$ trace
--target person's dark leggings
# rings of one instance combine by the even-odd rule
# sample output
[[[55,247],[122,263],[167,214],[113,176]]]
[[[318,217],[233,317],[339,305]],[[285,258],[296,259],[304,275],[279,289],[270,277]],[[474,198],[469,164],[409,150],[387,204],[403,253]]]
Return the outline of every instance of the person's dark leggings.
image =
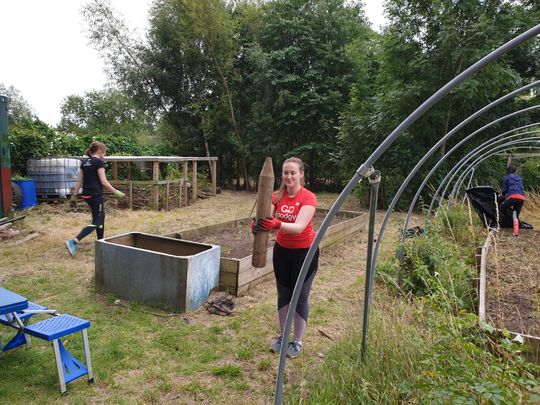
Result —
[[[523,205],[524,200],[512,198],[504,200],[501,204],[500,208],[502,212],[509,212],[511,215],[513,211],[516,211],[518,218],[522,207]]]
[[[309,249],[291,249],[285,248],[275,243],[273,251],[273,264],[278,296],[278,313],[281,331],[283,333],[287,313],[294,289],[301,267]],[[294,320],[294,341],[301,342],[307,324],[308,316],[308,300],[311,287],[318,267],[319,250],[318,248],[309,268],[299,297]]]
[[[76,238],[80,241],[91,233],[95,230],[97,235],[97,239],[103,239],[104,235],[104,230],[105,214],[103,200],[103,196],[101,195],[89,197],[83,196],[83,197],[91,209],[92,215],[92,224],[87,226],[83,228]]]

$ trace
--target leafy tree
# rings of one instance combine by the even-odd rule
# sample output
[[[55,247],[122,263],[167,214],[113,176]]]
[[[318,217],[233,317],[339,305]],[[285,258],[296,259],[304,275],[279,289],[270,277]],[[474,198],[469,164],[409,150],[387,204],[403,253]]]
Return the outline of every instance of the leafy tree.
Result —
[[[251,65],[247,78],[253,99],[250,114],[250,130],[262,142],[253,146],[256,154],[260,160],[265,155],[276,156],[278,160],[287,155],[300,155],[308,163],[307,179],[313,184],[316,180],[334,180],[338,175],[338,120],[350,97],[350,88],[354,82],[353,63],[346,49],[355,39],[367,37],[370,31],[365,21],[361,6],[355,2],[344,2],[340,0],[290,0],[268,2],[263,7],[262,23],[255,42],[246,52],[246,57]]]
[[[24,99],[19,90],[12,86],[7,87],[2,83],[0,81],[0,94],[8,96],[8,118],[9,122],[14,123],[20,122],[25,119],[31,119],[34,117],[34,113],[28,101]]]
[[[61,120],[58,128],[62,131],[82,135],[93,135],[104,134],[136,138],[143,138],[152,135],[154,131],[151,119],[141,109],[136,106],[132,100],[120,91],[113,89],[88,92],[82,96],[72,95],[65,98],[61,106]]]
[[[355,86],[366,95],[362,101],[353,98],[348,111],[344,116],[342,128],[344,151],[354,150],[355,167],[363,161],[384,138],[406,117],[427,98],[454,77],[485,55],[533,25],[534,17],[530,11],[537,13],[538,7],[529,2],[511,2],[500,0],[429,1],[425,0],[388,0],[386,4],[386,13],[389,23],[374,54],[377,67],[375,88],[367,88],[360,82]],[[429,111],[402,135],[378,163],[379,168],[384,168],[384,182],[382,190],[387,196],[392,195],[414,163],[439,139],[465,118],[486,104],[518,87],[534,76],[538,65],[537,40],[526,45],[485,68],[454,90]],[[489,122],[506,110],[514,110],[516,105],[508,104],[483,117],[484,122]],[[467,128],[469,133],[482,124],[476,123]],[[343,159],[347,167],[353,166],[352,159]],[[520,63],[528,63],[533,69],[523,67]],[[439,153],[444,154],[447,148],[445,144]]]

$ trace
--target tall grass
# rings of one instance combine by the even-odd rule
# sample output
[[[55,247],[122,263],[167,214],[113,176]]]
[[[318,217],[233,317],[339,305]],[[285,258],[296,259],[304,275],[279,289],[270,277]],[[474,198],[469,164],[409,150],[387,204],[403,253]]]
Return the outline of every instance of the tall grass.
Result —
[[[346,404],[413,403],[540,403],[540,382],[534,377],[540,372],[540,368],[521,359],[519,346],[514,345],[507,336],[499,339],[480,329],[474,312],[475,293],[472,281],[475,276],[474,261],[474,249],[482,232],[465,205],[451,208],[444,207],[435,218],[425,225],[425,234],[405,242],[403,262],[392,261],[383,263],[378,270],[389,289],[382,289],[374,298],[369,330],[368,349],[365,358],[361,360],[361,327],[351,325],[346,338],[336,343],[326,357],[321,374],[310,381],[309,389],[297,389],[289,398],[289,403]],[[395,291],[400,293],[399,298],[391,297]],[[401,284],[397,281],[401,271]]]

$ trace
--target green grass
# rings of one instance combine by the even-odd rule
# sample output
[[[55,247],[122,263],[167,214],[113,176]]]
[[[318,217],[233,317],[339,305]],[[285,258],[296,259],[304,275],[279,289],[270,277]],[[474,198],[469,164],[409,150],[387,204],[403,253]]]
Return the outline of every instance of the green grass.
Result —
[[[446,209],[427,225],[425,235],[407,241],[402,268],[394,260],[380,264],[381,279],[391,289],[377,289],[374,298],[368,338],[368,348],[365,357],[361,358],[361,327],[350,323],[346,338],[337,341],[329,352],[319,375],[308,377],[308,382],[296,384],[287,402],[292,404],[303,403],[327,404],[344,403],[373,404],[416,403],[459,404],[492,403],[540,403],[540,367],[524,361],[521,355],[522,348],[509,340],[508,335],[498,336],[479,328],[477,315],[465,311],[471,308],[472,300],[463,298],[473,296],[472,277],[474,270],[471,259],[477,240],[470,235],[480,235],[483,231],[469,221],[470,217],[462,206],[452,209]],[[406,300],[390,296],[393,292],[406,293]],[[394,279],[401,270],[401,285]]]

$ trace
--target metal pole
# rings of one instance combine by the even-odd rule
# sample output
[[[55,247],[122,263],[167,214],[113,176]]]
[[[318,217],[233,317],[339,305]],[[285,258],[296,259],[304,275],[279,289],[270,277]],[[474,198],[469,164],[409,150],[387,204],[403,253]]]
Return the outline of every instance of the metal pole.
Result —
[[[288,341],[293,317],[303,282],[316,250],[320,243],[323,234],[346,198],[361,179],[369,176],[372,167],[375,162],[395,141],[401,134],[421,116],[449,92],[469,77],[517,46],[540,33],[540,23],[490,53],[468,68],[441,88],[409,115],[376,149],[370,156],[358,169],[329,211],[322,224],[313,243],[308,251],[300,272],[293,294],[288,312],[283,337],[284,341]],[[282,345],[275,391],[275,404],[281,404],[283,391],[284,373],[286,358],[286,345]],[[376,254],[375,252],[371,267],[374,268],[376,261]],[[377,243],[382,239],[380,231]],[[381,230],[385,229],[381,225]]]
[[[476,167],[479,163],[483,161],[485,156],[489,157],[492,155],[489,155],[493,149],[498,148],[503,149],[511,147],[516,147],[520,145],[532,142],[538,142],[540,137],[531,137],[512,141],[498,146],[494,148],[485,154],[479,157],[470,165],[466,168],[458,178],[455,184],[449,199],[454,204],[465,177],[470,169]]]
[[[372,168],[363,169],[359,169],[351,179],[340,194],[330,209],[319,229],[302,265],[293,293],[287,314],[283,336],[283,342],[288,342],[291,330],[292,322],[300,294],[308,269],[319,246],[321,240],[330,224],[339,210],[345,200],[360,181],[365,177],[369,176],[373,170]],[[287,345],[282,343],[279,360],[278,373],[275,390],[275,404],[282,404],[284,374],[285,370]]]
[[[472,164],[466,169],[467,171],[478,166],[482,162],[496,154],[501,152],[502,151],[506,152],[508,147],[508,146],[489,152],[484,155],[478,160],[476,161]],[[517,150],[524,150],[539,149],[540,147],[540,146],[531,145],[525,146],[518,146],[510,145],[511,148]],[[540,138],[536,138],[536,143],[540,143]]]
[[[501,120],[535,109],[539,108],[540,106],[538,105],[533,106],[513,113],[494,121],[489,124],[493,124]],[[434,194],[428,212],[432,212],[434,201],[442,186],[440,185]],[[451,151],[455,150],[465,142],[469,138],[465,138],[464,140],[454,146]],[[442,184],[446,181],[451,174],[447,174],[447,175],[441,184]],[[445,194],[448,188],[445,188],[441,194]],[[526,127],[538,125],[538,123],[534,123],[536,124],[531,124]],[[439,207],[441,204],[443,199],[439,199]],[[472,134],[469,136],[476,135],[476,131]],[[479,131],[485,129],[482,126]],[[443,156],[444,161],[446,156]],[[450,151],[447,153],[451,153]]]
[[[500,135],[496,137],[490,139],[479,145],[462,158],[452,169],[452,175],[448,180],[447,187],[449,187],[453,180],[455,176],[459,171],[467,162],[470,159],[486,150],[491,146],[499,142],[504,141],[508,142],[512,139],[517,137],[521,137],[525,135],[530,135],[540,133],[540,129],[535,131],[524,132],[508,136],[501,137]],[[441,198],[444,198],[444,194],[441,194]],[[453,189],[452,194],[453,196]]]
[[[376,217],[378,194],[379,187],[381,179],[381,175],[380,171],[376,170],[369,176],[370,188],[370,203],[367,251],[365,283],[365,292],[363,316],[362,343],[361,352],[362,360],[365,356],[367,347],[367,339],[370,308],[370,299],[373,284],[374,274],[371,264],[373,257],[373,250],[374,232]]]

